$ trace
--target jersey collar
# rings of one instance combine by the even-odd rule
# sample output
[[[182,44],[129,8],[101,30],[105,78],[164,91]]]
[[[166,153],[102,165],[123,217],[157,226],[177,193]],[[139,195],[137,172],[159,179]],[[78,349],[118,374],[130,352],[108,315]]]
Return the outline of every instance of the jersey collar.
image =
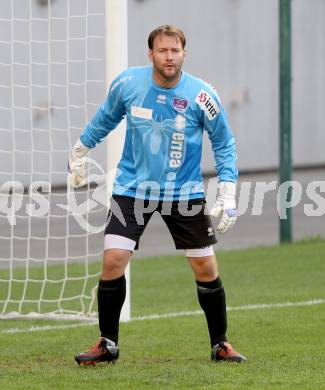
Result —
[[[158,85],[154,80],[152,75],[153,71],[152,66],[151,66],[149,71],[149,75],[152,86],[156,89],[162,92],[167,93],[175,91],[178,88],[183,84],[185,80],[186,74],[182,69],[181,73],[181,76],[179,81],[174,87],[170,88],[164,88]]]

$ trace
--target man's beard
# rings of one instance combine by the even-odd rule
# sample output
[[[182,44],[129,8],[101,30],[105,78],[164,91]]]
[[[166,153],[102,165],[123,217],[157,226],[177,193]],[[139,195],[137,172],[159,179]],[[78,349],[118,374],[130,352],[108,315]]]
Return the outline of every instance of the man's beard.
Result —
[[[183,64],[175,65],[174,70],[173,72],[169,73],[168,70],[166,71],[165,67],[161,66],[162,67],[158,67],[154,62],[153,64],[155,69],[159,74],[159,75],[167,81],[171,81],[179,79],[180,77],[182,65]]]

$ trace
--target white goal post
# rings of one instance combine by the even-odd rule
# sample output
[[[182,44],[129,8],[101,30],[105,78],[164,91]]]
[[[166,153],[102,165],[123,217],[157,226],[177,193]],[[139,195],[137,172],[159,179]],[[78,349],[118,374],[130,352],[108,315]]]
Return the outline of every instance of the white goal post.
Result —
[[[127,27],[127,0],[106,0],[106,60],[107,68],[106,72],[107,78],[107,89],[119,73],[127,68],[128,62],[128,50]],[[121,155],[125,137],[125,122],[122,122],[116,132],[111,133],[108,137],[107,148],[107,173],[116,167]],[[126,321],[130,320],[130,265],[127,266],[126,273],[126,297],[121,314],[121,320]],[[107,178],[107,186],[111,188],[112,182]]]
[[[68,193],[66,187],[67,158],[72,146],[105,97],[109,84],[116,75],[127,67],[127,0],[71,0],[67,1],[33,0],[8,0],[2,4],[0,19],[1,28],[0,45],[0,319],[21,317],[92,320],[97,317],[96,295],[104,243],[103,235],[112,180],[111,172],[119,159],[125,132],[124,123],[101,145],[89,154],[96,163],[89,168],[91,173],[106,173],[106,186],[91,187]],[[130,271],[128,267],[127,272],[127,298],[122,310],[121,321],[130,320]]]

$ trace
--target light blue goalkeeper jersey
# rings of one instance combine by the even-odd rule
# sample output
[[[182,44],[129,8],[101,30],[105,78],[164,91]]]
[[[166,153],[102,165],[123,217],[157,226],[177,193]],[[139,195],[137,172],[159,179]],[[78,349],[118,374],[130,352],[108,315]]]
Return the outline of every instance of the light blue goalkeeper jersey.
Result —
[[[80,137],[83,144],[91,148],[104,139],[107,134],[116,128],[120,121],[126,116],[127,125],[125,143],[114,184],[113,194],[124,195],[144,199],[175,200],[203,198],[204,192],[201,169],[202,139],[204,129],[208,132],[214,155],[217,174],[220,181],[237,181],[236,154],[234,138],[228,123],[227,118],[216,92],[209,84],[183,71],[179,83],[173,88],[161,88],[152,79],[152,66],[130,68],[121,74],[113,81],[106,99]]]

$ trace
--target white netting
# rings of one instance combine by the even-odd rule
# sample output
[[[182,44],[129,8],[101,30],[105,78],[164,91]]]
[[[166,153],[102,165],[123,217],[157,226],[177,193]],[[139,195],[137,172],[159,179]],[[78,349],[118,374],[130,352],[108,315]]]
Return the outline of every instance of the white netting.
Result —
[[[91,234],[66,210],[59,205],[68,205],[65,186],[68,154],[88,119],[92,116],[105,94],[105,2],[101,0],[8,0],[1,3],[0,28],[0,316],[5,317],[30,313],[89,316],[95,313],[95,292],[100,266],[93,261],[100,261],[103,244],[103,231]],[[82,191],[75,196],[78,206],[86,210],[81,217],[85,225],[96,227],[104,224],[106,213],[105,206],[97,202],[95,207],[91,202],[93,195],[92,191]]]

